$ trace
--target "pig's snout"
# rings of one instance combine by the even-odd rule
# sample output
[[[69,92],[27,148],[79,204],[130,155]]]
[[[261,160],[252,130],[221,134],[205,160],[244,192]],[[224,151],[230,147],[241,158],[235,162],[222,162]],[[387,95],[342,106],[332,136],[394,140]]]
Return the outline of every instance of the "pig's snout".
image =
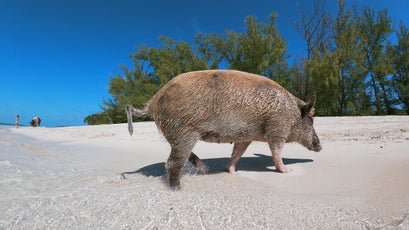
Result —
[[[318,152],[322,150],[322,146],[317,136],[316,135],[313,139],[313,140],[311,144],[308,149],[311,151],[313,151]]]
[[[318,144],[313,144],[311,148],[309,150],[313,151],[318,152],[322,150],[322,147],[320,143],[316,143]]]

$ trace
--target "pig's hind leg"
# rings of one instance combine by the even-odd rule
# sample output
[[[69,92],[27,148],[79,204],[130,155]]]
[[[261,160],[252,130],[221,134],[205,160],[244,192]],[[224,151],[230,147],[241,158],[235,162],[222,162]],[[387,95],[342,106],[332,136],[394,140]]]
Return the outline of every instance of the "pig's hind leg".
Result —
[[[242,142],[240,143],[234,143],[234,145],[232,155],[230,160],[226,167],[227,171],[230,173],[235,173],[235,168],[237,163],[244,153],[247,148],[250,144],[252,142]]]
[[[179,139],[170,141],[168,140],[171,146],[171,152],[165,165],[168,173],[170,185],[172,188],[176,188],[180,187],[180,174],[183,167],[191,154],[191,152],[197,139]]]
[[[197,155],[192,152],[191,152],[190,156],[188,160],[197,167],[202,174],[207,174],[208,170],[208,168],[206,166],[200,159]]]

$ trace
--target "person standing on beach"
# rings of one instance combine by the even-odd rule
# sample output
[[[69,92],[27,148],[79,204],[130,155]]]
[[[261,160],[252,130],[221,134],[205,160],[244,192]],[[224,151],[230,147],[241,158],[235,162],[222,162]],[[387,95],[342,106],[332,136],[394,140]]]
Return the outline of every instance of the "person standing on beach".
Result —
[[[18,128],[19,122],[19,115],[17,115],[15,119],[15,124],[16,128]]]

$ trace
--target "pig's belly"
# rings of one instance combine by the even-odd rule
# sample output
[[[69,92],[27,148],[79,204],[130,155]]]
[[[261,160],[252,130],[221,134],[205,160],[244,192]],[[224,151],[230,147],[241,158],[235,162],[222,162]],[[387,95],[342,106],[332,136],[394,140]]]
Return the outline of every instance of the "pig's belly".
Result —
[[[223,132],[220,132],[213,130],[208,130],[210,131],[205,131],[200,134],[200,140],[207,142],[216,143],[236,143],[252,141],[261,141],[265,142],[268,140],[262,135],[263,134],[246,131]]]

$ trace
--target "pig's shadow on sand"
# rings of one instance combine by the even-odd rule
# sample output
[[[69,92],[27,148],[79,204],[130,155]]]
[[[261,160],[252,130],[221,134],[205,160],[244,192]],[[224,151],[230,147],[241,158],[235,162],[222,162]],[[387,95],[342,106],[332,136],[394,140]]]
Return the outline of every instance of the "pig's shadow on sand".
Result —
[[[239,161],[236,167],[236,170],[245,171],[254,171],[258,172],[271,171],[275,172],[276,171],[270,168],[275,165],[274,164],[271,156],[260,154],[253,154],[256,156],[250,157],[242,157]],[[166,175],[165,163],[163,162],[149,165],[141,168],[134,171],[121,173],[122,177],[126,179],[126,175],[131,174],[142,174],[146,176],[150,176],[159,177]],[[208,170],[208,174],[215,174],[225,172],[227,173],[226,166],[230,159],[231,158],[225,158],[220,158],[202,159],[203,163],[207,166]],[[312,159],[305,159],[283,158],[284,165],[290,165],[292,164],[314,162]],[[187,170],[194,173],[196,172],[191,169],[195,167],[189,162],[185,168],[191,168]]]

